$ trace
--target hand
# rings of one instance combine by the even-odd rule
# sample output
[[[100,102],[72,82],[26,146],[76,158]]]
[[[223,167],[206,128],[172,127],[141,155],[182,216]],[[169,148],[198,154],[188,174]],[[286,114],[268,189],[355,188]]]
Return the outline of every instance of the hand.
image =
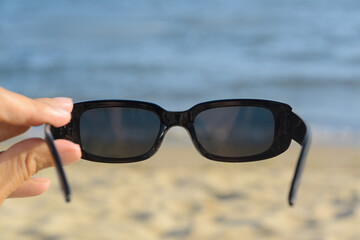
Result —
[[[33,138],[19,142],[0,154],[0,207],[7,197],[28,197],[38,195],[46,191],[50,183],[47,178],[31,177],[40,170],[54,165],[51,153],[46,143],[43,139]],[[9,91],[0,87],[0,142],[12,138],[25,132],[32,126],[36,126],[48,123],[56,127],[62,126],[66,124],[70,121],[73,104],[72,100],[67,98],[51,98],[31,99],[26,97]],[[81,152],[78,145],[66,140],[56,140],[55,145],[65,166],[81,158]]]

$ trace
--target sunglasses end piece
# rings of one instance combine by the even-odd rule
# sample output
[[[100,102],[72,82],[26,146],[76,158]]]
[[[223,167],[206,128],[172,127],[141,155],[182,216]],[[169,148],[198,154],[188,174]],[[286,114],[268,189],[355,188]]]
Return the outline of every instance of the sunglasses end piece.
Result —
[[[71,200],[71,195],[69,194],[67,195],[65,195],[65,199],[66,203],[69,203]]]
[[[290,207],[294,207],[295,203],[296,202],[294,198],[289,198],[289,201],[288,202]]]

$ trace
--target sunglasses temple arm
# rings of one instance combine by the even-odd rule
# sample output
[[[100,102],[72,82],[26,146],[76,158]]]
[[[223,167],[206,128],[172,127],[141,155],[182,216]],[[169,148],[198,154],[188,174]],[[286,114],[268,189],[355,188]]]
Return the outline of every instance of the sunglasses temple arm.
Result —
[[[291,123],[293,131],[291,132],[292,138],[302,146],[302,149],[299,157],[297,163],[292,181],[288,199],[290,207],[294,205],[296,200],[296,196],[305,164],[307,155],[310,145],[311,141],[311,137],[310,130],[303,120],[294,113],[291,113],[290,120],[291,118]]]
[[[58,176],[61,188],[63,192],[65,199],[66,202],[70,202],[71,198],[71,192],[69,184],[66,177],[64,169],[63,170],[62,162],[59,155],[54,143],[54,138],[52,133],[51,132],[51,127],[49,124],[45,124],[45,140],[50,150],[53,157]]]

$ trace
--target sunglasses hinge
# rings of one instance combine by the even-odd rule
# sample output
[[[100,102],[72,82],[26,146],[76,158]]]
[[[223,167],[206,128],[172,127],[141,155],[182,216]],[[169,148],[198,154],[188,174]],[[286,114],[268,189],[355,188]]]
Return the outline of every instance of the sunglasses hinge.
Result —
[[[53,134],[56,139],[58,138],[62,138],[67,139],[72,141],[76,141],[75,140],[73,136],[73,130],[74,132],[73,126],[73,122],[71,121],[66,125],[62,127],[55,129],[57,130],[53,132]]]

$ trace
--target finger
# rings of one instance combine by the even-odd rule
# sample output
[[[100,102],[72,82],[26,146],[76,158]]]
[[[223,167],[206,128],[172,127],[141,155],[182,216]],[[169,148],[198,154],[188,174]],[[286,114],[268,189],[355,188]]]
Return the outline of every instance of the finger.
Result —
[[[30,128],[29,126],[25,126],[15,125],[11,123],[1,122],[0,123],[0,141],[3,141],[19,135],[24,133]],[[59,98],[43,98],[35,99],[35,101],[38,101],[44,103],[49,104],[55,107],[57,107],[63,109],[68,112],[71,113],[71,112],[73,108],[73,103],[71,99],[67,98],[57,97]]]
[[[70,113],[72,113],[71,112],[73,108],[73,103],[72,99],[64,97],[57,97],[55,98],[41,98],[35,99],[33,100],[49,104],[56,107],[63,109]]]
[[[50,184],[50,180],[46,178],[45,178],[34,177],[24,182],[13,192],[12,192],[8,198],[30,197],[39,195],[43,193],[49,188]]]
[[[54,165],[52,156],[45,141],[41,139],[28,139],[16,144],[6,151],[0,154],[0,203],[20,186],[24,181],[28,181],[34,174],[40,170]],[[81,152],[79,146],[67,140],[56,140],[55,144],[62,160],[63,160],[64,166],[81,158]]]
[[[63,165],[66,166],[80,159],[81,157],[81,151],[79,145],[67,140],[62,139],[54,140],[56,148],[58,151]],[[54,166],[54,163],[52,155],[51,158],[51,166]]]
[[[0,122],[0,142],[6,140],[24,133],[31,127],[28,126],[19,126],[3,122]]]
[[[56,98],[41,98],[33,100],[25,97],[21,95],[8,91],[0,87],[0,101],[2,104],[0,111],[0,142],[19,135],[27,131],[31,125],[39,125],[37,124],[30,124],[34,119],[29,119],[28,124],[21,119],[22,117],[26,118],[26,114],[29,115],[29,109],[24,110],[20,109],[29,104],[19,103],[19,97],[21,102],[35,102],[34,104],[38,106],[38,108],[43,109],[42,105],[44,105],[48,108],[62,109],[69,113],[71,113],[73,107],[73,103],[71,99],[62,97]],[[33,110],[32,116],[28,116],[27,118],[41,118],[36,114],[42,114],[38,111]],[[11,118],[9,119],[8,115],[12,115],[16,118],[14,122]],[[56,117],[57,121],[65,121]],[[19,120],[21,120],[23,124],[19,124]],[[5,101],[5,98],[8,98],[9,101]],[[68,114],[64,114],[67,116],[64,118],[68,118]],[[19,117],[18,115],[24,115]],[[10,104],[6,103],[10,102]],[[8,109],[8,111],[5,110]]]
[[[0,122],[4,122],[9,124],[23,126],[35,126],[43,124],[48,123],[57,127],[63,126],[70,121],[71,117],[70,112],[65,110],[62,108],[55,105],[51,104],[45,100],[34,100],[13,92],[7,90],[0,87],[0,100],[1,104],[0,113]],[[52,101],[57,101],[62,102],[64,98],[59,98]],[[70,101],[69,98],[66,102]]]

